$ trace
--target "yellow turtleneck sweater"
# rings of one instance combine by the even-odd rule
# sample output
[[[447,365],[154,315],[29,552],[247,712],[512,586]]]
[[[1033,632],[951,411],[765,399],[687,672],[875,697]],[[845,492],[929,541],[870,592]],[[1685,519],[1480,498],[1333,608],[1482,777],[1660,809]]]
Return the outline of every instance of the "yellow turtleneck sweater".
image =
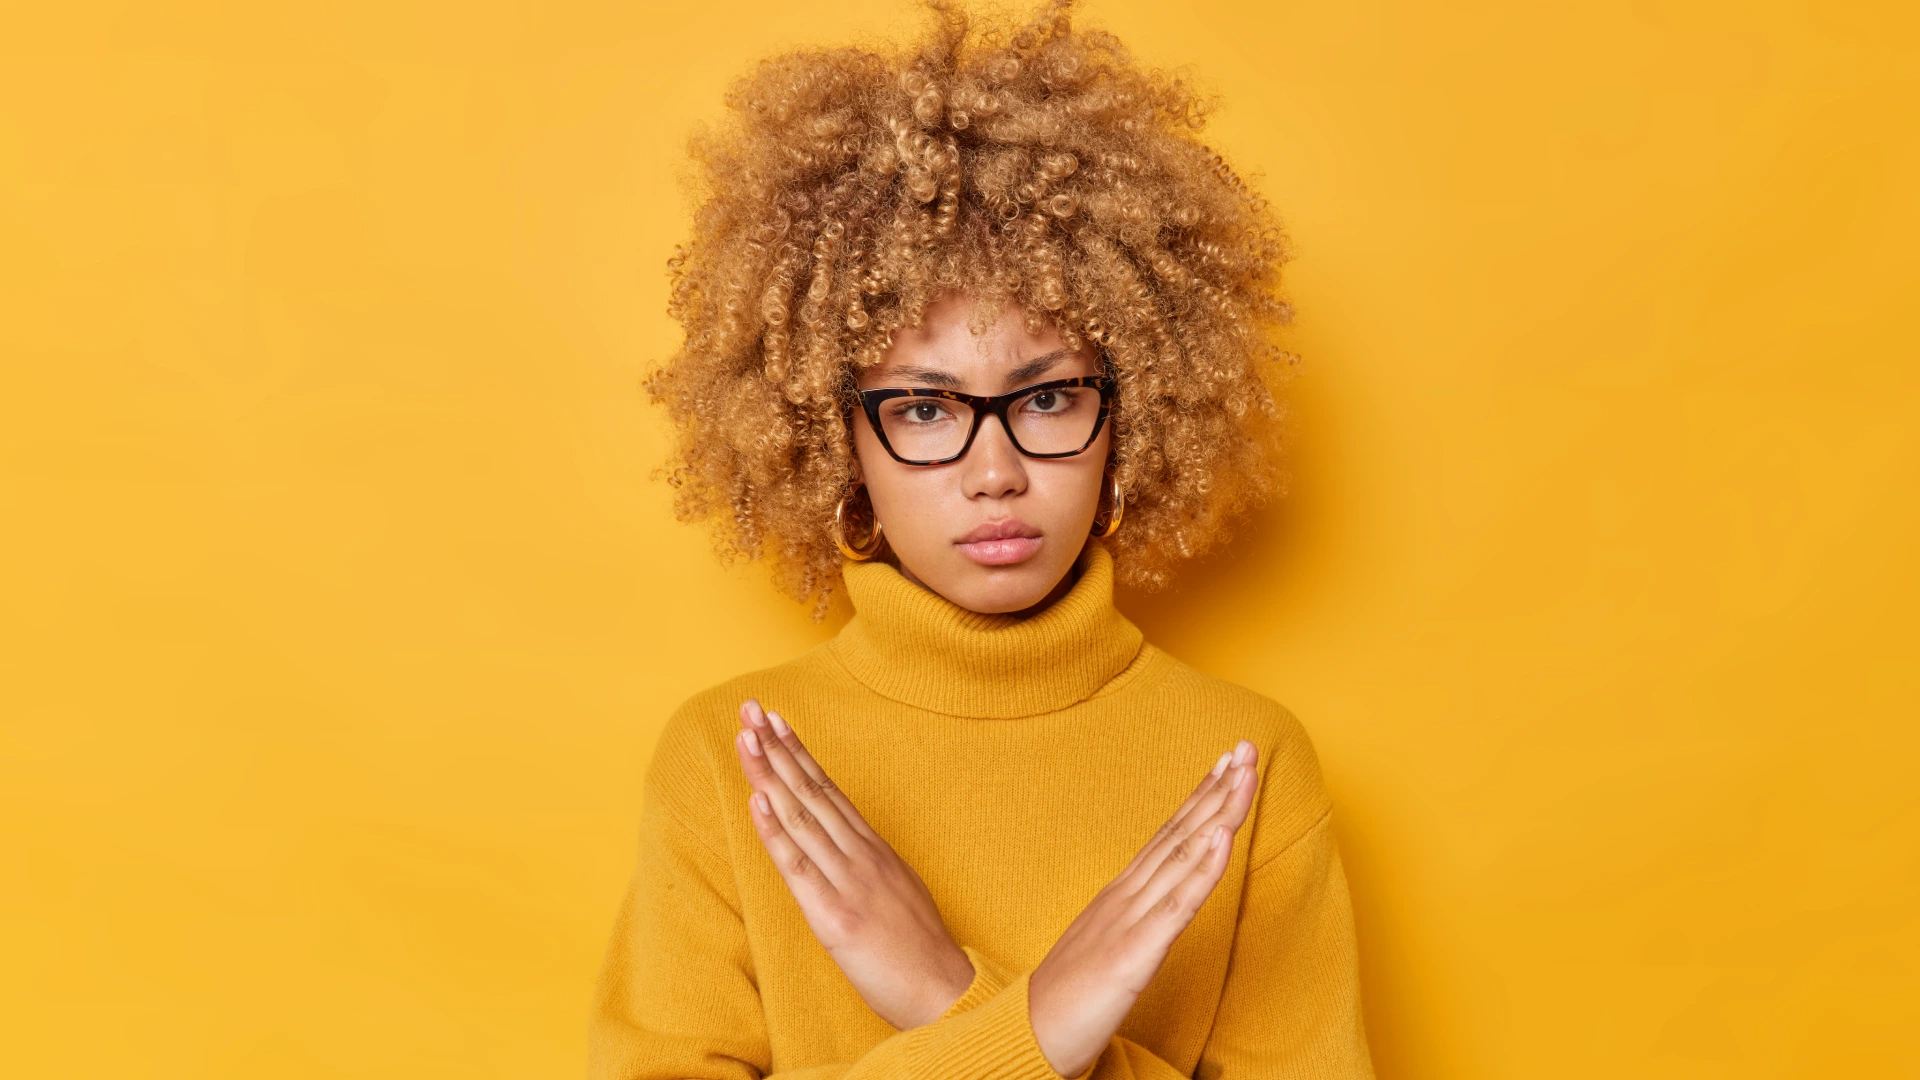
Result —
[[[1314,752],[1298,721],[1270,700],[1195,671],[1150,646],[1112,604],[1112,559],[1091,543],[1073,589],[1028,620],[967,612],[878,563],[849,565],[845,583],[857,614],[835,639],[785,665],[741,677],[692,698],[668,721],[645,779],[638,869],[616,924],[592,1017],[590,1076],[623,1080],[777,1077],[790,1080],[1060,1080],[1037,1046],[1028,1017],[1027,975],[1099,889],[1120,872],[1225,750],[1244,737],[1260,748],[1261,787],[1225,874],[1091,1072],[1095,1080],[1142,1080],[1372,1077],[1362,1026],[1350,903]],[[869,1009],[812,934],[747,818],[749,789],[733,750],[739,703],[752,696],[783,715],[868,821],[925,880],[951,933],[975,965],[974,983],[937,1023],[898,1032]]]

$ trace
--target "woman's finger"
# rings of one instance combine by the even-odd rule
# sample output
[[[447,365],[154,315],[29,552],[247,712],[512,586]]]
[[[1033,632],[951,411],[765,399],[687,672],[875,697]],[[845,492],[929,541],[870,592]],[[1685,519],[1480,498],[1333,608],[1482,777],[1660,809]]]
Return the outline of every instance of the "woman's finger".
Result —
[[[807,772],[796,759],[789,748],[769,722],[769,726],[756,732],[767,760],[782,779],[790,791],[817,820],[843,852],[858,850],[865,838],[849,823],[832,797],[830,782],[824,783]],[[833,873],[833,867],[827,866],[828,873]]]
[[[1236,798],[1249,798],[1251,788],[1257,784],[1255,765],[1256,752],[1250,744],[1243,743],[1235,755],[1236,764],[1231,765],[1222,779],[1202,796],[1187,812],[1144,852],[1123,889],[1136,892],[1141,884],[1152,876],[1174,848],[1207,824],[1216,822],[1222,808],[1233,804]]]
[[[794,841],[772,809],[771,802],[764,793],[756,792],[749,798],[749,816],[757,833],[774,864],[796,899],[803,902],[810,899],[826,901],[836,898],[836,889],[810,856]]]
[[[1239,786],[1232,790],[1217,811],[1200,821],[1183,840],[1167,849],[1160,862],[1130,899],[1133,912],[1144,914],[1170,894],[1189,876],[1203,868],[1206,861],[1200,856],[1211,851],[1212,838],[1224,830],[1225,844],[1230,851],[1234,836],[1247,817],[1256,784],[1251,765],[1247,765]]]
[[[1222,754],[1208,774],[1204,776],[1196,788],[1170,818],[1149,838],[1118,877],[1123,878],[1134,871],[1156,844],[1182,821],[1196,804],[1219,782],[1231,763],[1235,751],[1229,751]]]
[[[789,784],[769,758],[768,745],[778,746],[777,739],[762,740],[756,731],[748,729],[739,733],[735,742],[743,768],[751,785],[768,799],[773,813],[777,815],[786,832],[836,885],[847,873],[847,858],[831,834],[812,809],[790,789]]]
[[[878,836],[859,813],[845,793],[831,780],[823,769],[807,750],[792,727],[776,711],[766,711],[765,715],[772,729],[795,760],[826,792],[849,825],[857,832],[870,841],[878,841]]]
[[[743,727],[755,730],[764,742],[777,738],[810,778],[823,789],[855,831],[870,839],[878,839],[844,794],[806,750],[793,730],[777,713],[767,710],[755,699],[749,699],[741,705],[740,718]]]
[[[1146,910],[1145,920],[1153,920],[1169,939],[1183,931],[1221,879],[1231,856],[1232,831],[1223,826],[1213,826],[1191,838],[1193,843],[1204,846],[1204,850],[1196,859],[1192,870]]]
[[[1228,794],[1222,804],[1210,818],[1202,819],[1194,827],[1196,831],[1222,823],[1235,832],[1245,821],[1258,794],[1259,777],[1251,760],[1244,768],[1244,778],[1240,785]]]
[[[1243,746],[1250,747],[1244,740],[1232,749],[1222,754],[1209,773],[1176,811],[1169,820],[1169,826],[1176,825],[1186,818],[1196,805],[1223,780],[1228,769],[1236,763]]]
[[[1131,921],[1138,922],[1156,914],[1165,914],[1164,904],[1186,880],[1196,875],[1204,877],[1217,857],[1221,856],[1220,847],[1231,849],[1233,831],[1220,825],[1210,824],[1169,849],[1164,859],[1143,886],[1127,900],[1127,909]]]

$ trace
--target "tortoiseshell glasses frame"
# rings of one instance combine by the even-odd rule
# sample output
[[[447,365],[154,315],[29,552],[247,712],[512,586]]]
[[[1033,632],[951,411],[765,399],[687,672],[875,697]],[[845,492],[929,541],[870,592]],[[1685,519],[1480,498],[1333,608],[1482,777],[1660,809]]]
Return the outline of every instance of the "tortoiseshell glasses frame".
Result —
[[[1003,394],[984,396],[937,388],[884,388],[856,391],[873,432],[891,457],[902,464],[924,466],[948,464],[965,456],[987,417],[996,415],[1013,446],[1025,456],[1043,459],[1067,458],[1083,453],[1095,441],[1108,420],[1117,386],[1112,376],[1099,375],[1051,380],[1023,387]],[[880,411],[886,403],[903,398],[943,400],[963,404],[972,411],[972,424],[958,450],[948,456],[925,459],[908,457],[899,452],[889,437]],[[1094,389],[1099,395],[1098,411],[1083,442],[1071,449],[1049,452],[1037,452],[1021,445],[1015,424],[1009,420],[1008,411],[1016,403],[1044,393],[1077,388]]]

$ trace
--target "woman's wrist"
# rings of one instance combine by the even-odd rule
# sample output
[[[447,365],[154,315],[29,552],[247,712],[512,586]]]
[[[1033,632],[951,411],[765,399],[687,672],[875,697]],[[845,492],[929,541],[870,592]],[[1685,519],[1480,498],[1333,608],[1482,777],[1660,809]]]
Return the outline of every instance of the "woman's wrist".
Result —
[[[932,994],[932,999],[919,1026],[934,1023],[943,1017],[971,988],[978,974],[972,961],[961,948],[955,945],[943,964],[941,972],[933,981],[937,988]]]
[[[1044,971],[1037,969],[1028,979],[1028,998],[1029,1022],[1042,1055],[1057,1074],[1065,1078],[1078,1078],[1088,1073],[1098,1056],[1097,1048],[1089,1057],[1086,1031],[1076,1029],[1068,1017],[1062,1017],[1052,1000],[1053,984]]]

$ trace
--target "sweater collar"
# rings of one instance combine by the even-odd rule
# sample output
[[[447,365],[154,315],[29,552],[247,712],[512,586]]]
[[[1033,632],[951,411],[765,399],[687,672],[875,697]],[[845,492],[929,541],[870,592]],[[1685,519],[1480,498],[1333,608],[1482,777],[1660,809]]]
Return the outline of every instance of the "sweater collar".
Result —
[[[1089,697],[1127,667],[1141,651],[1144,635],[1113,606],[1113,560],[1103,546],[1093,541],[1080,558],[1081,576],[1068,593],[1044,610],[1025,619],[971,612],[908,580],[895,568],[882,563],[849,563],[843,573],[855,615],[830,644],[835,655],[855,678],[885,697],[933,712],[986,719],[1009,719],[1060,710]]]

